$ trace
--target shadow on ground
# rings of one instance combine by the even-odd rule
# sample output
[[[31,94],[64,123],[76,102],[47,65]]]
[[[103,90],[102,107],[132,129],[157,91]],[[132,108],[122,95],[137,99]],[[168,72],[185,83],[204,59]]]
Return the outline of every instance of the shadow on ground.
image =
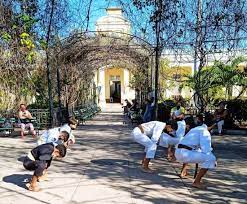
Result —
[[[154,161],[152,167],[156,170],[156,174],[147,174],[140,171],[140,164],[143,154],[143,147],[134,142],[130,136],[131,129],[130,126],[121,124],[124,118],[121,115],[105,113],[88,122],[84,126],[80,126],[76,132],[75,130],[76,143],[71,149],[62,161],[52,161],[52,172],[56,173],[69,174],[74,174],[83,177],[85,181],[77,182],[78,188],[90,185],[86,181],[96,181],[106,187],[120,190],[123,192],[130,192],[131,196],[134,200],[148,201],[152,203],[191,203],[245,203],[247,198],[246,191],[247,177],[246,172],[247,154],[246,150],[247,144],[247,137],[239,136],[212,137],[215,148],[215,154],[218,159],[218,165],[217,169],[210,171],[205,179],[208,189],[204,191],[193,189],[191,188],[192,178],[186,180],[182,180],[176,175],[180,170],[181,164],[167,162],[164,158],[164,149],[158,149],[158,155]],[[0,151],[0,157],[6,165],[11,165],[11,162],[15,161],[21,164],[23,152],[32,146],[30,140],[23,140],[24,148],[1,144]],[[12,183],[23,188],[23,179],[30,175],[23,175],[14,174],[3,177],[3,182]],[[63,186],[63,189],[77,184],[72,182]],[[50,186],[46,189],[60,188],[55,184]]]
[[[25,184],[29,181],[31,180],[32,175],[28,174],[14,174],[7,176],[3,177],[3,179],[2,180],[7,183],[11,183],[16,185],[22,188],[25,188],[26,190],[26,186]]]

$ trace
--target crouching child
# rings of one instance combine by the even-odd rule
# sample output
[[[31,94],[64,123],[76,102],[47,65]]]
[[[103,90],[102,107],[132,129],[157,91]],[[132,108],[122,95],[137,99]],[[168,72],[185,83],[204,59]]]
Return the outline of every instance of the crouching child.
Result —
[[[43,180],[47,177],[47,170],[51,164],[52,159],[57,158],[61,158],[65,156],[66,154],[66,147],[62,144],[60,144],[56,146],[55,147],[53,143],[46,143],[48,144],[43,144],[38,146],[31,150],[27,156],[25,158],[23,164],[24,168],[28,170],[34,171],[34,173],[30,182],[26,185],[28,189],[28,190],[37,192],[41,189],[37,186],[37,182]]]

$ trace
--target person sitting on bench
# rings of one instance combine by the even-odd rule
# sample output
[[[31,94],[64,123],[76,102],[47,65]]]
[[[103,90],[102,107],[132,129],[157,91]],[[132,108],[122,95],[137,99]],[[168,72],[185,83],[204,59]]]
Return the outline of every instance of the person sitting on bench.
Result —
[[[216,122],[218,130],[218,134],[222,136],[223,135],[222,132],[223,126],[228,115],[228,111],[229,110],[225,109],[225,106],[223,102],[222,101],[219,105],[219,109],[216,109],[216,110],[214,114],[214,118]]]
[[[21,130],[21,136],[22,140],[24,138],[24,134],[25,128],[30,128],[30,130],[34,139],[36,136],[36,132],[35,132],[33,124],[31,123],[31,119],[33,118],[30,112],[26,109],[26,105],[24,104],[20,104],[20,108],[18,113],[18,117],[20,121],[20,125],[19,123]]]
[[[47,170],[51,164],[52,159],[57,158],[65,157],[66,153],[66,147],[62,144],[55,146],[51,143],[47,143],[49,144],[43,144],[38,146],[31,150],[24,160],[23,163],[24,168],[31,171],[35,171],[30,182],[26,185],[28,189],[28,190],[36,192],[40,190],[37,185],[37,181],[45,180],[47,176]]]
[[[181,102],[179,101],[178,101],[176,106],[171,109],[171,119],[174,120],[180,121],[184,119],[185,108],[181,106]]]

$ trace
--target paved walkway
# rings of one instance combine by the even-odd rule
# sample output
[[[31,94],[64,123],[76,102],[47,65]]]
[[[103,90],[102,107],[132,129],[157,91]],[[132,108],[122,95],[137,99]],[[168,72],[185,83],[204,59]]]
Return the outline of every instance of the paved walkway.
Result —
[[[12,138],[4,137],[0,138],[0,159],[1,163],[0,172],[0,204],[76,204],[97,203],[101,204],[116,203],[139,203],[143,204],[150,203],[158,203],[162,204],[169,203],[246,203],[247,197],[247,171],[246,167],[247,157],[247,137],[241,136],[234,136],[214,137],[215,153],[218,158],[218,167],[215,171],[210,172],[204,182],[208,184],[208,190],[204,191],[191,188],[192,178],[181,180],[177,175],[180,169],[180,164],[167,162],[164,158],[164,149],[159,149],[157,153],[157,158],[153,163],[153,168],[158,172],[153,175],[142,173],[139,165],[142,155],[143,148],[131,140],[130,135],[131,128],[129,124],[123,124],[123,119],[120,106],[112,104],[110,108],[108,107],[91,121],[80,127],[75,133],[77,142],[68,153],[65,159],[61,161],[54,161],[49,169],[49,175],[50,181],[41,183],[40,186],[43,190],[37,193],[28,191],[24,188],[25,180],[31,178],[32,172],[25,171],[21,162],[26,153],[36,145],[31,137],[23,140],[16,137]],[[116,111],[111,112],[112,108]]]

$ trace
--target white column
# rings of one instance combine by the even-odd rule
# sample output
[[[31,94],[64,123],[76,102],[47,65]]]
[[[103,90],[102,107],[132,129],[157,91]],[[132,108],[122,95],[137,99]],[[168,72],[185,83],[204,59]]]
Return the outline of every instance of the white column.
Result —
[[[98,90],[98,71],[95,71],[93,81],[94,85],[95,83],[96,89],[96,94],[95,92],[96,96],[96,103],[98,104],[99,103],[98,99],[99,95]]]
[[[123,103],[125,99],[128,99],[129,91],[129,71],[126,69],[124,69],[123,83],[123,87],[121,89],[121,103]]]
[[[99,69],[99,78],[98,85],[99,89],[98,87],[99,93],[99,105],[102,109],[105,108],[106,104],[105,95],[105,68],[103,67]]]

